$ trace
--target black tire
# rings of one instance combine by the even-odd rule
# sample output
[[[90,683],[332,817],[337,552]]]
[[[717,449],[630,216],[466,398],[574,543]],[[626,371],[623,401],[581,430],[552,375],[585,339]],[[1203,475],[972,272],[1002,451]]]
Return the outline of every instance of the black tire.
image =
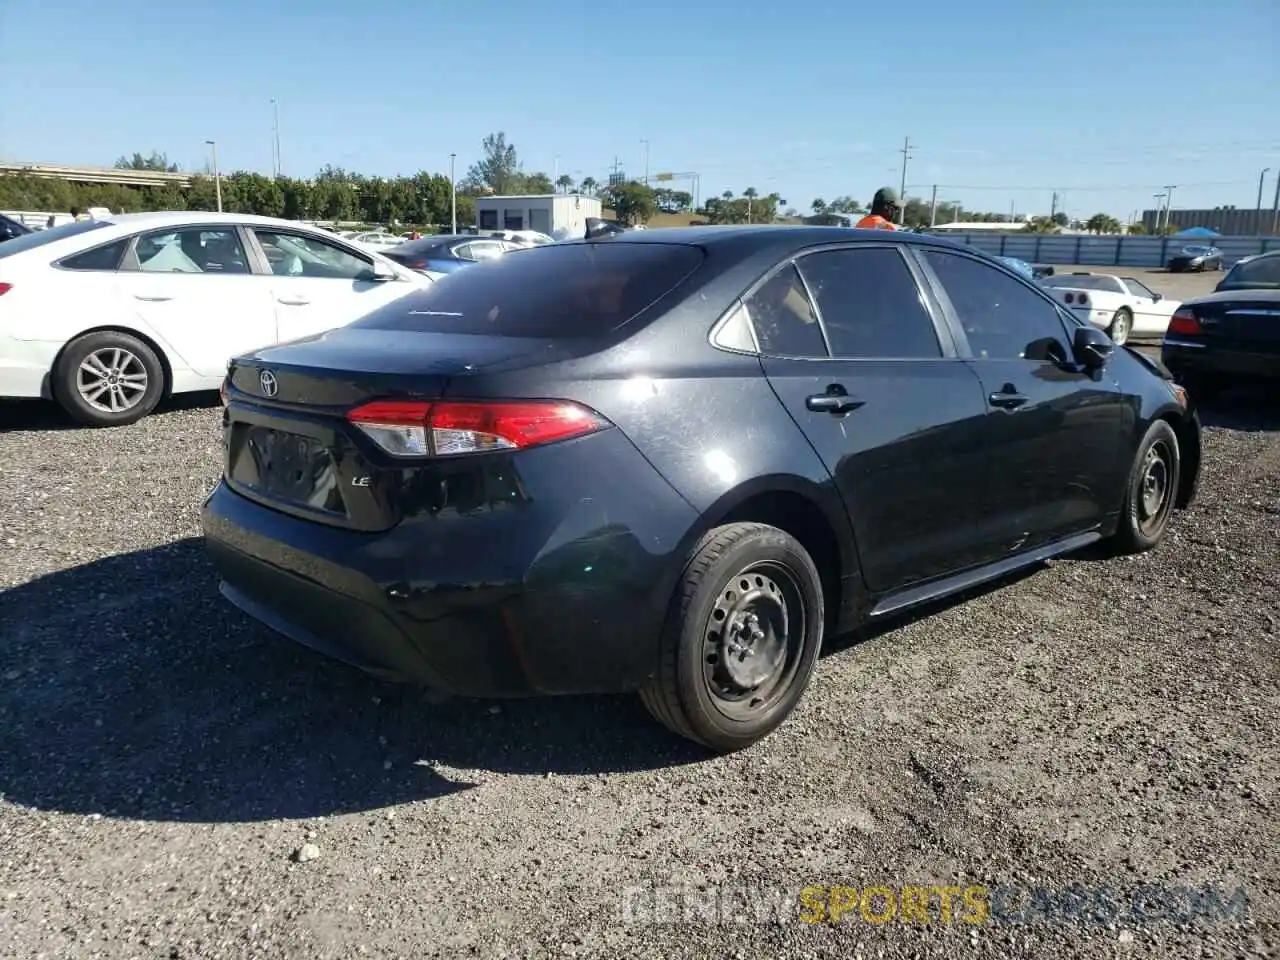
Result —
[[[1148,429],[1139,445],[1128,478],[1119,524],[1114,538],[1116,551],[1123,554],[1141,553],[1154,548],[1163,536],[1176,503],[1181,465],[1179,444],[1173,428],[1165,420],[1157,420]]]
[[[1132,311],[1127,307],[1121,307],[1115,313],[1107,331],[1109,337],[1118,345],[1126,343],[1132,330],[1133,316]]]
[[[675,733],[722,754],[748,747],[776,729],[791,713],[806,689],[819,655],[824,631],[824,599],[820,575],[808,553],[793,537],[778,528],[758,523],[734,523],[711,530],[695,546],[674,596],[661,641],[659,671],[641,691],[641,700],[653,717]],[[777,666],[753,688],[751,683],[770,662]],[[752,653],[730,644],[747,643]]]
[[[52,393],[58,403],[77,421],[92,426],[122,426],[136,422],[151,412],[164,394],[166,388],[164,368],[152,348],[134,336],[115,331],[101,331],[83,335],[70,343],[61,354],[52,372]],[[107,370],[97,382],[106,385],[95,406],[93,391],[84,387],[94,373],[89,370]],[[111,396],[119,398],[120,409],[109,410]]]

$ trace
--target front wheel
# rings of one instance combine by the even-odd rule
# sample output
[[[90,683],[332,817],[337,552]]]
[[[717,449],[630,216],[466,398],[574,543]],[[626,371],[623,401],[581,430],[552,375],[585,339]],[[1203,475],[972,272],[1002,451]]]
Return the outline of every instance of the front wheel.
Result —
[[[1115,545],[1119,553],[1138,553],[1153,549],[1162,538],[1175,505],[1180,473],[1180,450],[1176,434],[1168,422],[1159,419],[1150,426],[1138,448],[1129,476],[1119,524],[1115,537]]]
[[[758,523],[734,523],[709,531],[695,547],[673,601],[661,642],[661,657],[657,673],[641,692],[641,699],[652,716],[674,732],[723,754],[742,749],[767,736],[791,714],[808,684],[820,651],[824,626],[824,601],[820,576],[809,554],[793,537],[778,528]]]
[[[1107,332],[1112,341],[1118,345],[1122,345],[1126,343],[1132,328],[1133,316],[1131,311],[1126,307],[1122,307],[1115,312]]]

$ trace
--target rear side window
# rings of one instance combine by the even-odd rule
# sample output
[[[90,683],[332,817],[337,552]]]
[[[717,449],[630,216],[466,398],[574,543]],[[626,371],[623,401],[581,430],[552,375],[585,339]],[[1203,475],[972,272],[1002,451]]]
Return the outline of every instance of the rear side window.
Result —
[[[1280,256],[1266,256],[1238,265],[1229,273],[1224,282],[1228,283],[1280,285]]]
[[[681,244],[608,242],[550,245],[471,265],[420,291],[373,312],[350,327],[436,333],[482,334],[549,339],[597,337],[628,322],[687,278],[704,260],[700,248]]]
[[[62,259],[57,265],[65,269],[85,271],[115,271],[118,267],[128,244],[127,238]]]
[[[749,317],[762,353],[767,355],[804,358],[826,358],[828,353],[817,315],[801,278],[794,265],[789,264],[773,275],[744,302]]]
[[[922,299],[922,293],[903,257],[896,248],[870,248],[826,251],[805,256],[797,262],[817,304],[834,358],[900,358],[927,359],[942,357],[942,351],[931,316]]]

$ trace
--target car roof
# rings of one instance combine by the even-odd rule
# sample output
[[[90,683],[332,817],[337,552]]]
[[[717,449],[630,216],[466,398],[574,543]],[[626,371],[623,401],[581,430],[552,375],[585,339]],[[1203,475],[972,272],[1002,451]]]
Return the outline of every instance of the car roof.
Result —
[[[918,234],[910,232],[808,225],[743,224],[653,228],[640,231],[628,230],[598,238],[566,240],[561,243],[655,243],[695,245],[708,248],[721,246],[748,247],[762,250],[773,247],[791,247],[800,248],[822,244],[856,241],[869,242],[898,242],[932,247],[981,251],[945,237]]]
[[[102,221],[138,229],[146,229],[150,227],[179,226],[186,224],[250,224],[307,229],[325,233],[330,232],[322,228],[301,222],[249,214],[201,211],[160,211],[155,212],[115,214],[97,219]]]
[[[1182,306],[1219,303],[1224,302],[1256,301],[1280,303],[1280,289],[1266,289],[1246,288],[1235,290],[1227,290],[1215,292],[1183,301]]]

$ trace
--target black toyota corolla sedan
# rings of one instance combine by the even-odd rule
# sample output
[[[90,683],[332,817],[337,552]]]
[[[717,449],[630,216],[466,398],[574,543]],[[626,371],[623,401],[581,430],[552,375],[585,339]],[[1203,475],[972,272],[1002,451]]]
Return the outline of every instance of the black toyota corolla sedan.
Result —
[[[1198,415],[1164,369],[1069,316],[1044,292],[992,258],[940,238],[838,228],[754,226],[650,230],[550,245],[472,267],[335,331],[234,359],[224,389],[225,475],[203,508],[205,537],[231,603],[279,632],[375,674],[478,697],[638,690],[651,713],[675,732],[721,752],[761,739],[791,713],[809,681],[824,637],[1102,540],[1121,553],[1150,549],[1196,490],[1201,452]]]

